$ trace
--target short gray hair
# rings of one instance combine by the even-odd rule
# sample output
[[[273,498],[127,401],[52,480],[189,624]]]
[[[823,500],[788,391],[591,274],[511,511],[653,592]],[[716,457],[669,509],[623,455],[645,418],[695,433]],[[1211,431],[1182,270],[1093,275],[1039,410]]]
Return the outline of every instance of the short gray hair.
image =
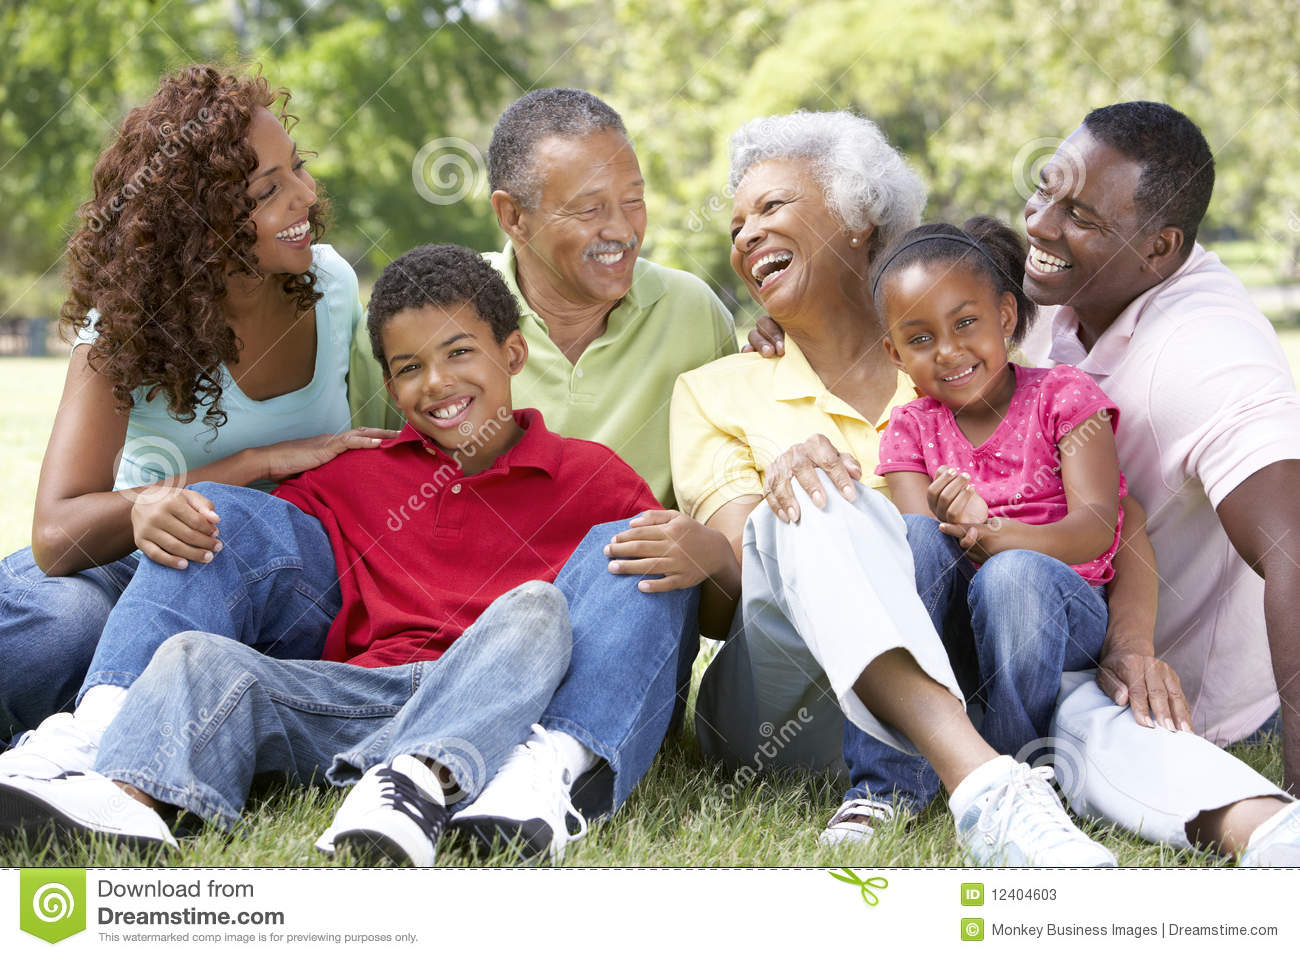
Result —
[[[828,209],[849,231],[875,226],[869,245],[873,256],[897,237],[918,224],[926,199],[926,188],[898,151],[890,145],[874,122],[847,111],[815,112],[800,110],[793,113],[754,119],[740,127],[731,137],[729,185],[733,193],[751,167],[768,160],[799,157],[810,159],[813,175],[821,186]]]
[[[610,106],[588,91],[566,88],[554,88],[529,92],[509,106],[498,119],[488,149],[489,186],[491,191],[502,190],[508,193],[527,209],[535,209],[540,202],[544,178],[532,159],[535,148],[540,141],[552,136],[577,138],[612,130],[626,136],[626,130],[619,114]]]

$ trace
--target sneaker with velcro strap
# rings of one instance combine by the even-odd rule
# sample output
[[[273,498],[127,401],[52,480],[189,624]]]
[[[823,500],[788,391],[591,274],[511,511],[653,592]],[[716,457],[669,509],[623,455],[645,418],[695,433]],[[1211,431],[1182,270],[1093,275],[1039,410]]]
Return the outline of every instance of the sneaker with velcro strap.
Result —
[[[832,847],[848,844],[860,845],[868,843],[874,835],[876,829],[892,822],[895,816],[895,808],[890,804],[866,798],[852,798],[844,802],[831,818],[827,826],[818,837],[818,843],[823,846]]]

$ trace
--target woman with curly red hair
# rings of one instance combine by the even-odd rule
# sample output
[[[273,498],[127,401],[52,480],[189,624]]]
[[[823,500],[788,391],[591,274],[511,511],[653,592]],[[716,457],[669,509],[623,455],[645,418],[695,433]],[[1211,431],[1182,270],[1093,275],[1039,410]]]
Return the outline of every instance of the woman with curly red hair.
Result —
[[[365,331],[354,271],[330,246],[311,244],[322,234],[325,206],[289,132],[288,92],[272,90],[263,77],[234,75],[209,66],[191,66],[164,78],[151,100],[130,111],[94,168],[94,197],[79,210],[82,225],[68,243],[69,294],[61,318],[76,338],[62,398],[39,476],[32,547],[0,561],[0,737],[10,737],[69,705],[86,672],[106,617],[134,572],[140,556],[175,567],[210,560],[221,547],[218,516],[207,499],[184,486],[203,480],[266,487],[351,449],[377,446],[391,431],[351,427],[347,373],[352,337]],[[103,686],[84,698],[77,715],[56,715],[36,734],[76,736],[78,721],[96,723],[97,711],[115,711],[117,690]],[[311,657],[313,651],[287,642],[272,650],[283,657]]]

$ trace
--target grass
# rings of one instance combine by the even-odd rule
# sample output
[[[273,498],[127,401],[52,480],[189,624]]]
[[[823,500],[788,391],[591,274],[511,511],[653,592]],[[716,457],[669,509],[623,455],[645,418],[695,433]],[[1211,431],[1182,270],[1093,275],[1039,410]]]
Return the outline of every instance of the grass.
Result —
[[[611,820],[594,824],[587,838],[568,849],[566,866],[962,866],[962,860],[944,802],[936,801],[916,820],[894,822],[863,849],[827,850],[816,845],[817,834],[840,802],[843,784],[828,775],[776,774],[740,788],[728,773],[703,761],[688,727],[670,740],[625,807]],[[99,867],[169,865],[227,867],[345,865],[350,861],[328,861],[311,847],[341,801],[342,793],[326,787],[294,788],[272,783],[260,789],[248,805],[241,832],[233,838],[210,828],[182,841],[182,851],[170,855],[122,850],[98,839],[54,847],[48,839],[12,838],[0,842],[0,866],[30,866],[54,863]],[[33,501],[40,462],[62,386],[66,359],[0,359],[0,434],[5,441],[7,467],[0,479],[0,556],[29,542]],[[1112,849],[1124,866],[1221,866],[1223,862],[1214,856],[1148,844],[1109,827],[1088,824],[1089,833]],[[1231,751],[1272,780],[1281,780],[1280,746],[1276,742]],[[466,848],[451,840],[440,850],[439,865],[457,866],[476,862]],[[1279,330],[1293,369],[1300,369],[1300,328]],[[511,863],[507,852],[483,860],[489,865]]]

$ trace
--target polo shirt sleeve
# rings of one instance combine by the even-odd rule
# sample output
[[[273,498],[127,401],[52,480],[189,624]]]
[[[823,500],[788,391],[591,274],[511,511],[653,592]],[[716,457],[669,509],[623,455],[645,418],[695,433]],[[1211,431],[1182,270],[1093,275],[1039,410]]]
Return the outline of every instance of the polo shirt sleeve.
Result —
[[[1148,399],[1153,432],[1163,466],[1175,465],[1185,476],[1198,478],[1215,509],[1244,480],[1273,462],[1300,458],[1300,400],[1274,334],[1216,316],[1187,322],[1164,343],[1153,364]]]
[[[355,306],[353,337],[349,355],[348,396],[353,428],[363,426],[400,429],[404,419],[393,405],[385,387],[382,369],[372,352],[365,314],[358,299]]]
[[[719,358],[737,353],[738,349],[734,319],[720,299],[710,290],[708,295],[711,324],[713,329],[715,349],[714,358]]]
[[[893,409],[888,426],[881,437],[878,456],[879,461],[874,473],[882,476],[894,472],[916,472],[929,475],[925,459],[920,420],[910,404]]]
[[[710,386],[723,389],[716,376],[686,374],[678,378],[673,393],[670,414],[670,456],[674,486],[679,508],[690,517],[704,523],[722,506],[739,497],[763,494],[763,483],[751,447],[737,429],[729,428],[714,418],[723,403],[709,393]]]
[[[319,497],[313,490],[313,472],[309,471],[293,477],[279,484],[273,492],[273,496],[281,499],[297,507],[307,514],[319,519],[318,507],[321,503]]]

